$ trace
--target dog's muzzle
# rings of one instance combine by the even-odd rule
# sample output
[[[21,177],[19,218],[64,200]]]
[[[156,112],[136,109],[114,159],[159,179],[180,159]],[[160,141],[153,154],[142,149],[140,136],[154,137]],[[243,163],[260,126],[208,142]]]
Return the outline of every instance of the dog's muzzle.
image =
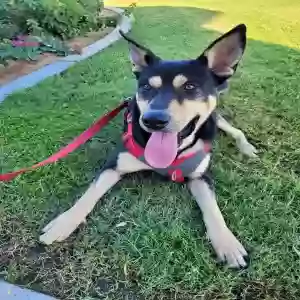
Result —
[[[156,131],[165,129],[169,123],[171,118],[167,111],[161,110],[150,110],[146,112],[145,112],[142,117],[142,121],[146,128],[151,129],[149,130],[154,130]]]

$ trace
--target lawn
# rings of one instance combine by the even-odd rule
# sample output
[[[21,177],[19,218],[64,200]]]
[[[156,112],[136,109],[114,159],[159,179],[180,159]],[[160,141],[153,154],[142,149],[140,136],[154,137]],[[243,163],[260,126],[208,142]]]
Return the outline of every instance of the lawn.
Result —
[[[241,156],[230,138],[221,135],[215,146],[214,171],[219,204],[230,227],[250,251],[251,259],[250,268],[240,271],[231,271],[215,264],[197,205],[183,186],[159,181],[153,176],[133,175],[124,180],[101,201],[83,226],[65,242],[46,247],[37,242],[42,227],[55,216],[67,209],[83,192],[119,138],[122,122],[120,117],[78,151],[59,163],[22,176],[12,182],[0,184],[0,273],[6,280],[54,295],[61,299],[109,299],[175,299],[179,300],[208,299],[300,299],[300,251],[299,225],[300,169],[300,83],[299,21],[300,5],[297,0],[281,1],[251,1],[251,6],[240,2],[219,0],[210,5],[211,0],[183,1],[189,8],[174,0],[174,7],[166,7],[162,1],[153,1],[150,8],[143,0],[135,11],[136,22],[132,34],[166,59],[196,57],[210,41],[235,23],[246,22],[249,28],[249,42],[242,65],[232,82],[230,93],[220,101],[224,111],[235,125],[241,128],[260,151],[260,161],[253,161]],[[134,92],[135,82],[131,74],[126,43],[122,41],[57,77],[50,78],[36,87],[11,96],[0,107],[0,173],[31,164],[48,156],[86,128],[98,117],[115,106],[122,98]]]

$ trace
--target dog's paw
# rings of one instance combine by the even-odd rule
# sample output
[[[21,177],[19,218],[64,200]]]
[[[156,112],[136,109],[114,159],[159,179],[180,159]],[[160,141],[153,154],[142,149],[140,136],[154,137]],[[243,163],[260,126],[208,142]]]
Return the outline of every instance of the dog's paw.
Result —
[[[227,227],[218,231],[214,231],[213,233],[208,233],[212,245],[215,250],[217,255],[220,262],[226,262],[229,268],[242,268],[247,266],[247,263],[245,259],[247,257],[247,253],[245,249],[241,243],[237,239]]]
[[[258,150],[250,143],[248,141],[244,135],[242,136],[236,140],[237,146],[242,154],[246,155],[246,156],[254,158],[258,158],[257,154],[258,152]]]
[[[72,210],[68,210],[60,215],[49,223],[46,227],[44,227],[42,231],[45,233],[40,236],[40,242],[49,245],[56,241],[60,242],[66,239],[80,224],[85,222],[85,218],[80,216]]]

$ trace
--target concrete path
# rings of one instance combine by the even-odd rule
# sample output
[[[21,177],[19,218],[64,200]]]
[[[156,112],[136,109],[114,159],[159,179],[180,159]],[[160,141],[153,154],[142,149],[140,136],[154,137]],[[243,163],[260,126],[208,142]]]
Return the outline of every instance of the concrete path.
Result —
[[[3,300],[58,300],[58,299],[38,293],[33,291],[16,286],[3,281],[0,281],[0,299]]]

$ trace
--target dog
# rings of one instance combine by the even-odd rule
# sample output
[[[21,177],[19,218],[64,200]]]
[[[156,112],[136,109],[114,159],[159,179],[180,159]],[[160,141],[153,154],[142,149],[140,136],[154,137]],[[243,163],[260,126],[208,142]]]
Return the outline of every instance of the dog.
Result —
[[[223,130],[234,138],[243,154],[256,157],[256,148],[248,142],[243,132],[229,124],[221,115],[216,112],[218,96],[226,88],[242,57],[246,46],[246,26],[242,23],[221,36],[206,48],[204,52],[196,59],[168,61],[162,59],[147,48],[141,45],[120,31],[122,36],[128,41],[133,71],[137,80],[137,89],[135,97],[130,101],[124,120],[124,131],[120,145],[109,157],[94,181],[80,199],[68,210],[49,223],[43,230],[40,241],[46,244],[63,241],[83,222],[101,197],[118,182],[126,174],[146,170],[152,170],[174,181],[185,183],[196,200],[201,210],[208,235],[219,260],[225,262],[229,267],[236,268],[245,267],[247,263],[247,253],[244,247],[233,234],[227,226],[217,203],[212,180],[209,170],[212,153],[211,145],[216,136],[217,128]]]

